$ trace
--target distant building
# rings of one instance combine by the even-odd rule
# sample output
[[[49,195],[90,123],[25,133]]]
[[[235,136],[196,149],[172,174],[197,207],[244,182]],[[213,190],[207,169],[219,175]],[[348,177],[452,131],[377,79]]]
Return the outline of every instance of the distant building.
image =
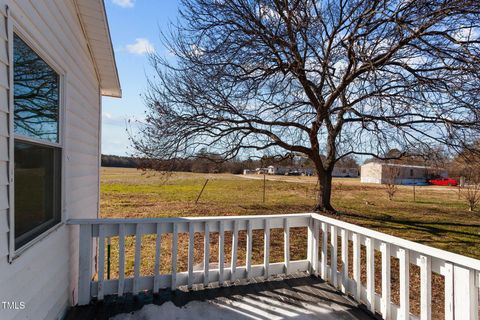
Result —
[[[395,168],[398,170],[395,179],[395,184],[408,185],[418,184],[416,185],[426,184],[430,179],[437,178],[444,178],[448,177],[448,170],[431,167],[423,166],[407,165],[386,163],[374,162],[361,165],[361,183],[375,183],[382,184],[387,183],[390,178],[388,175],[391,175],[391,168]]]
[[[345,177],[356,178],[359,176],[359,172],[358,168],[354,167],[353,168],[339,167],[334,167],[332,174],[333,177]]]
[[[266,174],[273,175],[287,175],[308,176],[312,176],[313,174],[313,169],[309,168],[300,167],[294,166],[275,166],[271,165],[266,168]]]

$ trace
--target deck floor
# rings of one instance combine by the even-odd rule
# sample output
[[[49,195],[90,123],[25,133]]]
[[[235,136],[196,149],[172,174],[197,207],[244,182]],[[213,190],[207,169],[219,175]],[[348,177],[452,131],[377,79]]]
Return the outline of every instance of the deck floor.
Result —
[[[183,307],[193,301],[203,301],[208,303],[205,307],[225,308],[230,314],[224,318],[232,319],[232,313],[235,313],[235,319],[260,319],[264,320],[285,319],[319,319],[332,320],[336,319],[349,320],[368,320],[375,319],[369,313],[336,291],[330,286],[318,278],[309,276],[303,273],[293,275],[271,278],[266,281],[262,279],[254,279],[247,282],[239,281],[232,285],[205,289],[200,285],[190,290],[180,289],[173,292],[169,290],[162,291],[156,295],[145,293],[135,296],[127,295],[123,298],[111,297],[106,297],[105,301],[100,303],[93,303],[89,306],[72,308],[66,319],[71,320],[108,319],[122,313],[130,313],[136,311],[149,304],[160,305],[170,300],[176,307]],[[164,315],[158,313],[158,317],[148,318],[148,320],[159,319],[165,319]],[[179,314],[179,319],[192,319],[191,313],[189,318]],[[139,315],[138,319],[145,319]]]

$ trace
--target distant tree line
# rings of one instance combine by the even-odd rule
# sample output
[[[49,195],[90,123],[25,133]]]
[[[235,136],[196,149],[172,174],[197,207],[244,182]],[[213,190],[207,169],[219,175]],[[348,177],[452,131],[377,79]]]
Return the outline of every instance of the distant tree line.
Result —
[[[108,155],[103,155],[102,153],[101,160],[101,165],[104,167],[114,167],[131,168],[135,168],[139,167],[141,160],[142,159],[131,157],[126,156]]]
[[[257,168],[264,168],[272,165],[277,166],[301,169],[314,169],[314,165],[310,159],[298,154],[274,155],[265,155],[261,157],[242,159],[231,159],[226,161],[218,154],[208,152],[205,150],[200,150],[195,156],[187,158],[163,159],[153,159],[111,155],[102,155],[102,166],[107,167],[115,167],[136,168],[144,170],[153,170],[167,172],[177,171],[182,172],[211,173],[223,173],[242,174],[244,169],[253,170]],[[343,168],[357,168],[358,164],[355,158],[351,157],[346,157],[337,163],[337,166]]]

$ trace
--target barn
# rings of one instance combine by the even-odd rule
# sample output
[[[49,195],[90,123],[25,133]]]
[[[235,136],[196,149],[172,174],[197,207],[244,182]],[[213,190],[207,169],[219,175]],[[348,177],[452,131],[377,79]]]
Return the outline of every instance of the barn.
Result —
[[[61,319],[69,307],[77,302],[79,235],[66,221],[73,218],[97,218],[99,210],[99,183],[101,112],[101,96],[120,97],[121,91],[103,0],[33,1],[0,0],[0,237],[0,319]]]
[[[361,183],[372,183],[383,184],[393,180],[395,184],[410,185],[417,185],[426,184],[429,179],[440,177],[445,179],[448,175],[448,172],[444,169],[425,166],[411,165],[377,162],[370,162],[361,166]]]

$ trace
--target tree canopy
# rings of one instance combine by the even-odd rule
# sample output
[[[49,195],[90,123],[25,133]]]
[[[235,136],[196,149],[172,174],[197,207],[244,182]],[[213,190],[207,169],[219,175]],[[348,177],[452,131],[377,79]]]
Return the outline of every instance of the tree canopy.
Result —
[[[182,0],[181,18],[164,37],[165,43],[176,58],[173,64],[157,53],[152,55],[151,60],[157,76],[151,79],[145,99],[149,112],[141,135],[133,139],[135,147],[142,155],[165,158],[188,157],[205,148],[225,159],[267,150],[301,153],[310,158],[315,165],[320,184],[318,209],[330,209],[331,173],[336,162],[347,156],[359,155],[383,158],[388,151],[395,148],[406,152],[443,147],[447,150],[464,150],[480,137],[480,38],[480,5],[474,0],[289,0]]]

